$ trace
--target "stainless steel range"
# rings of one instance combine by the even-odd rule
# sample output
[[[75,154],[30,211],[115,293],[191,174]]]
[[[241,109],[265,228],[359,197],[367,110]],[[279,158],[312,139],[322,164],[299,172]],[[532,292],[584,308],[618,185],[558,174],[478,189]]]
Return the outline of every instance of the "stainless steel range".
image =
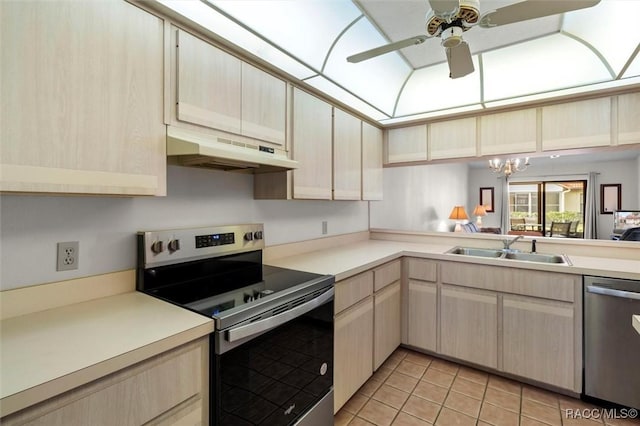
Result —
[[[333,313],[334,277],[263,265],[264,232],[261,224],[242,225],[144,232],[138,233],[137,289],[214,319],[215,331],[210,337],[210,425],[324,425],[333,423]]]

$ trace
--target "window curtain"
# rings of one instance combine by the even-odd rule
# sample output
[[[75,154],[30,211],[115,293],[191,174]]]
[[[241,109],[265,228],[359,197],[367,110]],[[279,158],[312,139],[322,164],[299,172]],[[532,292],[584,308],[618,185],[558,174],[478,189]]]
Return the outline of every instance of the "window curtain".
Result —
[[[596,199],[597,193],[597,183],[596,183],[598,172],[589,172],[587,182],[587,189],[585,209],[584,238],[587,239],[598,239],[597,224],[598,215]]]
[[[510,218],[509,203],[508,180],[508,176],[500,177],[502,183],[501,210],[501,229],[502,234],[508,234],[510,227]]]

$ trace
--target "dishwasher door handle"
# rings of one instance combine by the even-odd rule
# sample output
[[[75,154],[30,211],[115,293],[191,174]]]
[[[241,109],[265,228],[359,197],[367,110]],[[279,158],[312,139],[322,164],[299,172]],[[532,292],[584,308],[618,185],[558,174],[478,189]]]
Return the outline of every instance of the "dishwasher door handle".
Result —
[[[585,288],[587,288],[587,292],[595,294],[611,296],[621,298],[625,298],[629,299],[640,300],[640,293],[626,291],[613,289],[605,287],[597,286],[593,285],[589,285]]]

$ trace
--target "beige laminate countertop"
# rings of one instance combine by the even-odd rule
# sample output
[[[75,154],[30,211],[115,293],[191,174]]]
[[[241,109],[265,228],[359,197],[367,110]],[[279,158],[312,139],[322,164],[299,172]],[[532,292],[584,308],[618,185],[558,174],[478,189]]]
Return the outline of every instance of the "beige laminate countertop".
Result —
[[[129,292],[6,319],[1,321],[0,376],[0,417],[74,388],[213,332],[213,320],[138,292]]]
[[[429,244],[402,242],[383,240],[366,240],[327,249],[315,251],[297,255],[273,259],[265,262],[272,265],[311,272],[336,275],[336,282],[382,264],[391,260],[405,256],[418,257],[499,266],[568,273],[580,275],[589,275],[640,280],[640,260],[613,259],[572,255],[568,256],[573,265],[563,265],[477,257],[448,254],[444,253],[454,246],[443,244]]]

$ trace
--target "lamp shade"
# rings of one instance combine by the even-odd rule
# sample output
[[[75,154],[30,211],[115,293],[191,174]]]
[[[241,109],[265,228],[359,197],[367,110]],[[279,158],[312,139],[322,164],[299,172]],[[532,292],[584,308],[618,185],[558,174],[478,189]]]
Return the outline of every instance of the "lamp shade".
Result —
[[[476,216],[484,216],[486,215],[486,211],[483,205],[477,204],[473,212],[473,215]]]
[[[455,206],[452,211],[449,217],[449,219],[456,220],[467,220],[468,216],[463,206]]]

